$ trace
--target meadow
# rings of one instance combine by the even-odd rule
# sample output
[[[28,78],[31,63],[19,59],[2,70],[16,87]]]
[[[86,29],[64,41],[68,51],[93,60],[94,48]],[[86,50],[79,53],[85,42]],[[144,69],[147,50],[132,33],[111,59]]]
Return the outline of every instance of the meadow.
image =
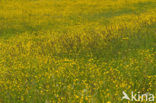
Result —
[[[156,95],[156,25],[156,0],[0,0],[0,103],[132,103],[136,101],[121,100],[123,95],[122,92],[125,91],[129,96],[133,90],[133,92],[143,94],[148,92]],[[139,102],[150,102],[145,100],[143,101],[138,101]]]

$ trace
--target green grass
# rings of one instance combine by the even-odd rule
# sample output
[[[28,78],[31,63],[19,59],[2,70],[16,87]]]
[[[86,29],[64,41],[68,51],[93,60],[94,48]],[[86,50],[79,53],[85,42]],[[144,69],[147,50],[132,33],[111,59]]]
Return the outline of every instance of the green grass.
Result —
[[[139,92],[143,94],[149,92],[155,95],[156,91],[155,87],[156,75],[156,55],[156,23],[155,0],[138,0],[134,1],[126,0],[107,0],[103,1],[97,0],[86,1],[78,0],[80,1],[70,0],[65,1],[63,0],[44,0],[46,1],[38,0],[35,1],[31,0],[27,1],[23,0],[22,1],[8,0],[7,1],[1,0],[0,3],[0,103],[89,103],[108,103],[124,103],[129,101],[127,100],[120,101],[123,95],[121,91],[125,91],[129,96],[132,91],[136,93]]]

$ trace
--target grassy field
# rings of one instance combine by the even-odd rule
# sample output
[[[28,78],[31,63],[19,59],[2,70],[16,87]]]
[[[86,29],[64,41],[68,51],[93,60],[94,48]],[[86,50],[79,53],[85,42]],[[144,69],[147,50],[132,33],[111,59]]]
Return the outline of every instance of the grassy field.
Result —
[[[123,95],[122,92],[125,91],[129,96],[133,90],[133,92],[143,94],[149,92],[155,95],[156,91],[156,13],[156,0],[0,0],[0,103],[130,103],[133,101],[121,100]]]

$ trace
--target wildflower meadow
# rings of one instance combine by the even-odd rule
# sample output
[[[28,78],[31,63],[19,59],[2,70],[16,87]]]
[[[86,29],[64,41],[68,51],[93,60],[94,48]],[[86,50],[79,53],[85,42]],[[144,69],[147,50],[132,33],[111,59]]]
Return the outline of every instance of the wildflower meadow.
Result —
[[[156,0],[0,0],[0,103],[137,103],[155,103],[156,101]],[[130,99],[122,99],[125,93]],[[147,95],[142,96],[140,95],[147,93]],[[135,92],[135,97],[131,96]]]

